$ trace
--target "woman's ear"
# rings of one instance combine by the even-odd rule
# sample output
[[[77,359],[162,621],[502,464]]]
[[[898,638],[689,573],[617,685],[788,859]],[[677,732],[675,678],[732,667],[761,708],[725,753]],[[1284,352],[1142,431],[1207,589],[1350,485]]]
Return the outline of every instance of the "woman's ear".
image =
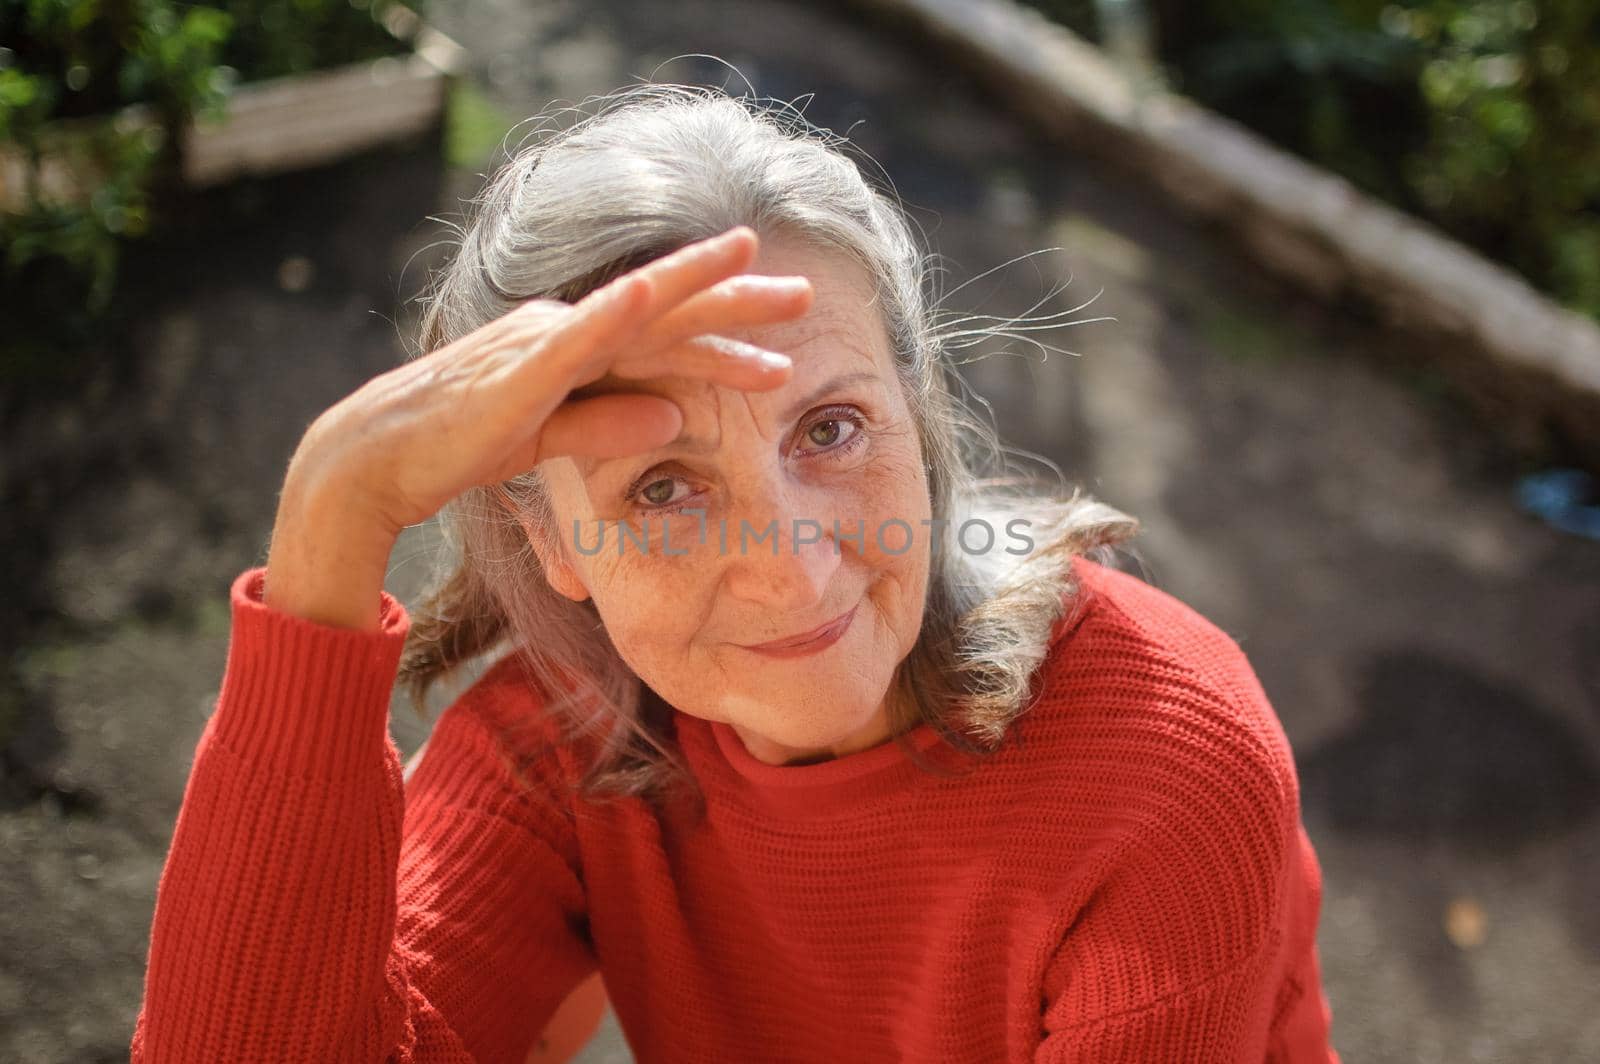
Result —
[[[530,542],[539,558],[542,569],[548,582],[554,590],[575,602],[580,602],[589,598],[589,593],[574,569],[559,550],[552,550],[530,531]]]
[[[580,602],[589,598],[589,592],[576,572],[557,546],[547,543],[545,537],[537,532],[526,518],[518,512],[503,492],[497,492],[496,496],[501,506],[518,521],[540,561],[540,565],[547,581],[554,590],[575,602]]]

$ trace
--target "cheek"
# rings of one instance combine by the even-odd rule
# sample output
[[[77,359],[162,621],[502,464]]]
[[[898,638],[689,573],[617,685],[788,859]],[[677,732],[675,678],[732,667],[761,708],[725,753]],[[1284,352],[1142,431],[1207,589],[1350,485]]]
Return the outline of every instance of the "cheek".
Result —
[[[614,543],[609,542],[592,557],[580,559],[578,564],[608,635],[629,665],[641,673],[655,672],[680,660],[702,626],[708,612],[707,589],[713,585],[693,556],[667,557],[640,550],[630,541],[619,556]]]
[[[858,518],[866,531],[861,549],[865,560],[876,567],[904,570],[927,566],[931,539],[927,522],[932,515],[926,474],[918,448],[896,437],[894,444],[873,457],[845,489],[841,505],[852,525]]]
[[[870,591],[902,651],[908,650],[920,629],[930,572],[932,535],[929,525],[931,506],[926,477],[919,451],[913,447],[896,447],[869,464],[841,502],[851,522],[859,518],[864,534],[859,547],[852,542],[845,549],[859,551],[860,563],[870,571],[873,579]]]

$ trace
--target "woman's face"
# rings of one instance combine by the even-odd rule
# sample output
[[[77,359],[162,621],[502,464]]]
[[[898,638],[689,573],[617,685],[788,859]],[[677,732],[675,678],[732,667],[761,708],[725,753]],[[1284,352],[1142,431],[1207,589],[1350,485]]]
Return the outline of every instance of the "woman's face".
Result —
[[[799,319],[725,334],[791,355],[795,370],[782,387],[754,393],[675,376],[644,381],[604,378],[582,392],[646,391],[672,399],[684,413],[679,439],[649,453],[614,459],[559,458],[541,465],[552,495],[562,556],[544,563],[552,585],[572,598],[591,597],[620,655],[641,679],[671,705],[690,715],[731,725],[754,756],[773,765],[841,756],[889,739],[886,697],[897,666],[913,647],[921,628],[930,563],[930,499],[919,439],[896,374],[888,336],[867,273],[849,259],[791,241],[765,241],[750,273],[807,276],[816,292],[812,308]],[[818,632],[822,634],[797,647],[769,645]]]

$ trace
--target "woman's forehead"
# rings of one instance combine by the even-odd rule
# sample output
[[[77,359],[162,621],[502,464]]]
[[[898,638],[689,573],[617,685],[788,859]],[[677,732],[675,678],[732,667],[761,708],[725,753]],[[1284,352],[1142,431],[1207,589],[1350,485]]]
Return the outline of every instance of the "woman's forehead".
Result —
[[[795,366],[790,378],[779,387],[764,391],[744,391],[698,378],[671,375],[644,379],[626,379],[608,375],[578,393],[585,396],[606,391],[643,392],[672,400],[684,413],[686,433],[699,421],[717,418],[727,403],[734,400],[780,425],[789,423],[836,392],[850,388],[868,388],[893,381],[893,364],[886,343],[874,343],[871,338],[836,330],[814,331],[790,344],[767,342],[766,346],[790,355]]]
[[[754,404],[783,407],[798,396],[822,387],[829,379],[847,375],[858,378],[869,375],[888,380],[894,377],[892,345],[874,288],[861,265],[838,252],[823,251],[790,241],[762,245],[762,255],[748,272],[780,276],[803,275],[812,281],[816,298],[804,315],[790,321],[732,329],[711,335],[751,344],[788,355],[795,365],[790,378],[776,390],[745,393]],[[574,393],[581,397],[621,391],[652,393],[686,404],[711,405],[736,390],[695,378],[672,375],[640,379],[605,375]]]

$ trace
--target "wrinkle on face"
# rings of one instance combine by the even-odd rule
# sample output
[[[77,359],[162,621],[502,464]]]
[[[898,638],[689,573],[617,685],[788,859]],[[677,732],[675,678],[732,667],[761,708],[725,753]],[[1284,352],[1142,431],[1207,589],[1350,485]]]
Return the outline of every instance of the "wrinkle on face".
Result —
[[[564,542],[577,518],[589,530],[596,518],[659,524],[622,495],[642,475],[677,478],[696,489],[707,519],[748,517],[757,528],[767,516],[779,523],[779,549],[774,556],[765,543],[744,554],[696,543],[682,556],[607,547],[589,557],[566,545],[562,561],[590,597],[624,661],[665,700],[683,713],[731,725],[757,757],[777,763],[835,755],[882,741],[890,682],[921,629],[931,553],[924,520],[930,515],[926,467],[875,293],[863,270],[851,259],[791,243],[767,242],[751,272],[807,275],[817,294],[810,311],[800,319],[728,333],[733,338],[790,354],[796,366],[788,382],[769,392],[747,392],[688,378],[601,379],[583,393],[628,389],[667,397],[683,410],[683,435],[715,442],[704,455],[667,446],[652,454],[594,463],[553,458],[544,470]],[[771,659],[746,645],[807,631],[854,606],[857,615],[843,639],[820,653],[801,658]],[[805,435],[819,420],[819,407],[859,410],[865,425],[858,450],[819,451]],[[789,408],[828,380],[864,370],[872,379],[835,389],[790,421]],[[820,522],[823,539],[795,554],[790,522],[803,518]],[[659,526],[692,539],[693,517],[662,515]],[[905,529],[889,526],[877,542],[872,530],[893,518],[910,527],[911,544],[898,553]],[[865,528],[863,543],[849,537],[858,520]],[[843,533],[835,539],[830,519],[840,520]]]

